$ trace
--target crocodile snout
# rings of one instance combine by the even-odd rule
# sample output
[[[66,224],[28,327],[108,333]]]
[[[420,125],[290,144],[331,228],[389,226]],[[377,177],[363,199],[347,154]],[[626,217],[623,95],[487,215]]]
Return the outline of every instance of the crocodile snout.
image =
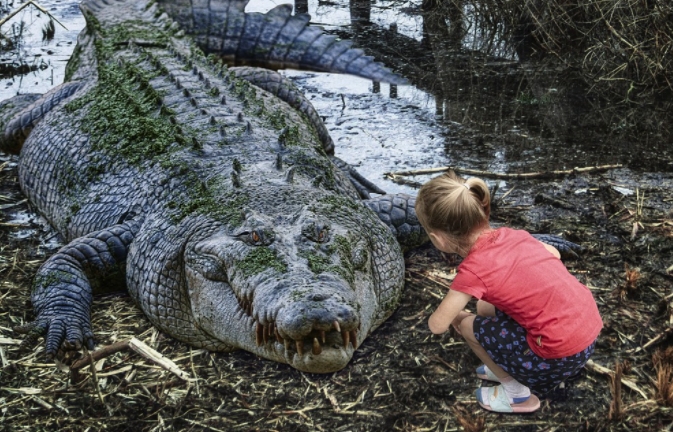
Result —
[[[341,294],[311,293],[300,298],[291,300],[287,305],[280,310],[276,320],[277,326],[281,334],[296,340],[304,338],[313,330],[328,331],[339,329],[345,331],[356,330],[359,326],[359,317],[355,306],[352,301],[347,301]]]
[[[360,326],[360,319],[355,301],[346,299],[340,292],[307,292],[300,289],[289,295],[284,305],[278,312],[273,323],[265,324],[257,324],[257,338],[258,344],[266,343],[274,333],[276,341],[284,344],[286,354],[295,350],[301,357],[310,350],[315,357],[321,355],[324,348],[328,348],[337,350],[348,349],[351,344],[354,350],[357,346],[357,333]]]

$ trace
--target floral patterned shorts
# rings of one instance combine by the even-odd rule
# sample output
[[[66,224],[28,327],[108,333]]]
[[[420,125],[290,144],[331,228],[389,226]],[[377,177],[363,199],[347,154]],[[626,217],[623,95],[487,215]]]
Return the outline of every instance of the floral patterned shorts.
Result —
[[[492,359],[519,382],[529,387],[534,394],[543,395],[551,391],[562,382],[579,373],[594,352],[595,341],[585,349],[574,355],[556,359],[545,359],[538,356],[531,350],[526,338],[527,332],[511,317],[496,309],[496,315],[492,317],[477,316],[474,321],[473,331],[476,338]]]

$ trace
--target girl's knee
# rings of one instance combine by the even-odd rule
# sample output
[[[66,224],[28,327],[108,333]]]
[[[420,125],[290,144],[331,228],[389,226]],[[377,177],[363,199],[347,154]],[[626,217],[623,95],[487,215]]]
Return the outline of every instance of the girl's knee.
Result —
[[[467,337],[467,335],[473,335],[473,328],[475,316],[471,315],[463,319],[460,323],[459,327],[463,337]]]

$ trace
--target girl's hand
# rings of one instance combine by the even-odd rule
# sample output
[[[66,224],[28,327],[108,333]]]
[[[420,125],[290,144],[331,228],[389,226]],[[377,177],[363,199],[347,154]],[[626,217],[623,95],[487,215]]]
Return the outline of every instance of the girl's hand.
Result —
[[[428,322],[431,332],[437,334],[441,334],[447,331],[450,325],[452,325],[456,319],[460,318],[460,321],[466,317],[461,314],[469,314],[463,310],[472,297],[468,294],[453,290],[450,290],[439,306],[430,317]]]

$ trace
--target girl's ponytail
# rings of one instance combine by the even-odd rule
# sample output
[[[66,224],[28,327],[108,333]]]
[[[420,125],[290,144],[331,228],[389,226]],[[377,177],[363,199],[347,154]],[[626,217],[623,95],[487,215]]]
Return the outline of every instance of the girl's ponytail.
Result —
[[[416,201],[416,213],[419,220],[427,231],[433,231],[440,230],[455,237],[463,237],[470,233],[479,226],[488,221],[490,214],[490,192],[485,182],[479,178],[471,177],[464,181],[451,171],[427,182],[419,191]]]

